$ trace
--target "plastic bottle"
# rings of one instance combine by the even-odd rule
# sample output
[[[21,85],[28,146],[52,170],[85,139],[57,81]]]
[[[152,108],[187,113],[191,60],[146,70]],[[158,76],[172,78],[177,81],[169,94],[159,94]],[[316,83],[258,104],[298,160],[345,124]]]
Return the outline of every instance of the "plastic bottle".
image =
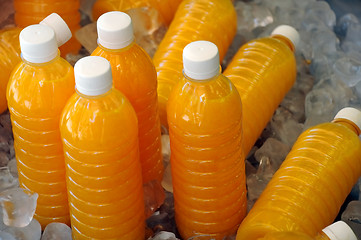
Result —
[[[158,73],[158,99],[161,124],[168,127],[167,122],[166,105],[173,86],[182,78],[182,52],[185,46],[193,41],[204,40],[212,42],[216,44],[219,50],[220,60],[222,60],[235,35],[237,22],[236,19],[236,13],[231,0],[184,0],[180,5],[172,22],[165,36],[161,42],[153,58],[153,61]]]
[[[48,26],[37,24],[28,27],[22,30],[19,37],[22,55],[22,62],[15,67],[9,81],[7,89],[7,99],[13,128],[15,152],[20,183],[21,187],[28,189],[39,194],[35,216],[43,228],[50,222],[60,222],[70,224],[66,191],[64,159],[59,127],[59,120],[61,112],[67,100],[74,93],[74,85],[73,68],[67,61],[60,57],[55,34],[52,28]],[[63,33],[69,37],[72,34],[68,31]]]
[[[4,112],[7,108],[6,95],[6,90],[9,78],[12,71],[19,62],[21,62],[20,52],[19,35],[22,29],[17,27],[13,28],[5,29],[0,31],[0,94],[0,113]],[[64,25],[66,29],[67,27],[65,23],[57,14],[53,13],[46,17],[41,23],[52,27],[55,32],[60,25],[60,32],[64,32],[62,25]],[[63,39],[68,36],[65,36],[60,33],[56,35],[58,42],[58,46],[63,44],[70,39]],[[61,24],[56,24],[61,20]]]
[[[139,140],[140,158],[142,169],[143,183],[153,180],[157,180],[161,182],[163,175],[163,167],[161,149],[161,133],[159,116],[158,111],[157,86],[157,78],[156,71],[151,59],[148,55],[134,40],[131,18],[126,13],[116,11],[103,14],[97,21],[98,37],[98,46],[92,54],[94,56],[99,56],[103,57],[109,61],[112,67],[113,80],[115,88],[119,90],[126,96],[133,106],[138,118]]]
[[[112,79],[110,63],[105,59],[97,56],[91,56],[80,59],[75,65],[74,69],[76,85],[76,92],[68,101],[63,111],[60,122],[61,135],[64,146],[64,150],[67,173],[67,185],[71,217],[73,239],[106,239],[143,240],[145,226],[141,169],[139,160],[137,119],[133,108],[124,95],[112,87]]]
[[[294,231],[304,233],[310,236],[315,236],[321,229],[334,221],[344,201],[361,174],[361,143],[359,138],[361,123],[361,112],[353,108],[345,108],[340,110],[331,123],[324,123],[311,128],[302,133],[299,137],[285,160],[242,223],[237,234],[237,240],[250,240],[260,238],[273,231]]]
[[[158,10],[159,14],[160,14],[161,18],[167,26],[170,24],[179,5],[183,0],[134,0],[130,1],[126,0],[98,0],[93,4],[92,15],[94,21],[98,19],[101,15],[107,12],[114,11],[120,11],[124,12],[134,8],[148,7],[152,7]]]
[[[235,233],[246,213],[246,192],[244,155],[242,149],[242,110],[240,96],[232,83],[220,73],[219,58],[218,50],[215,44],[205,41],[195,41],[186,46],[183,54],[184,76],[174,88],[169,98],[167,108],[171,154],[171,168],[172,172],[176,223],[180,234],[185,239],[195,236],[207,235],[206,239],[223,239],[227,236]]]
[[[21,61],[20,54],[19,33],[20,35],[21,29],[19,28],[13,28],[0,31],[0,88],[0,113],[4,112],[7,108],[6,95],[6,89],[7,85],[11,72],[17,64]]]
[[[265,237],[257,239],[260,240],[357,240],[357,238],[355,234],[351,228],[344,222],[343,221],[339,221],[332,224],[321,231],[315,236],[311,237],[305,234],[297,232],[272,232],[268,233]]]
[[[75,33],[80,27],[80,12],[78,11],[79,7],[79,0],[14,0],[15,16],[15,22],[17,26],[22,28],[27,26],[33,24],[39,23],[45,17],[52,13],[56,13],[60,15],[65,21],[69,27],[75,37]],[[72,53],[76,54],[81,47],[80,43],[73,37],[63,46],[60,49],[62,56],[64,56],[68,53]]]
[[[243,106],[244,141],[244,149],[246,154],[249,152],[273,115],[274,112],[294,83],[296,78],[296,63],[294,53],[296,47],[299,40],[299,36],[296,30],[290,26],[282,25],[275,29],[269,37],[253,40],[242,46],[235,55],[225,71],[224,75],[229,78],[236,87],[241,97]]]

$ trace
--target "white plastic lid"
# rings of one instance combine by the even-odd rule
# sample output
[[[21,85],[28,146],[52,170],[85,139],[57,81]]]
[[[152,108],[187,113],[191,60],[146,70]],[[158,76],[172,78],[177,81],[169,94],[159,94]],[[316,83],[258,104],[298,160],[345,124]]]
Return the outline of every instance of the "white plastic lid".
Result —
[[[196,41],[189,44],[184,48],[183,53],[183,62],[184,74],[192,79],[201,80],[209,79],[217,75],[220,71],[220,65],[219,54],[217,46],[213,43],[208,41]]]
[[[109,61],[102,57],[96,56],[87,56],[77,61],[74,67],[75,82],[77,91],[84,95],[91,96],[95,96],[103,94],[110,90],[112,87],[112,76],[111,67]]]
[[[342,221],[338,221],[330,225],[322,230],[330,239],[331,240],[357,240],[357,238],[353,231],[352,230],[346,223]]]
[[[31,25],[27,27],[22,30],[19,37],[22,57],[27,61],[33,63],[42,63],[49,62],[57,56],[58,52],[58,48],[57,43],[55,38],[55,34],[52,28],[44,25],[37,24],[35,25]]]
[[[126,47],[133,42],[134,38],[132,23],[130,16],[123,12],[117,11],[113,11],[105,13],[98,18],[97,23],[98,39],[98,43],[104,47],[110,49],[120,49]]]
[[[55,13],[53,13],[49,15],[40,22],[40,24],[46,25],[50,27],[54,30],[57,42],[58,47],[62,46],[65,43],[72,37],[72,34],[68,26],[64,20],[57,14]]]
[[[348,120],[352,122],[360,129],[361,129],[361,111],[355,108],[349,107],[348,107],[341,109],[336,115],[334,118],[335,119],[344,119]]]
[[[278,35],[284,36],[285,37],[291,41],[295,49],[297,49],[300,39],[300,37],[298,31],[294,28],[288,25],[281,25],[277,27],[272,31],[271,36]]]

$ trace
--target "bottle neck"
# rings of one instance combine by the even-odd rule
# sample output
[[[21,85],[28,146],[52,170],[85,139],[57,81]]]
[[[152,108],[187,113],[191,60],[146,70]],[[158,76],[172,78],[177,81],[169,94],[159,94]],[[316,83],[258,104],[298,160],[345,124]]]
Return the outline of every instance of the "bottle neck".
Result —
[[[289,47],[292,52],[295,52],[295,47],[291,41],[287,38],[281,35],[273,35],[275,36],[271,36],[271,37],[279,40],[283,42]]]
[[[57,57],[55,57],[49,61],[48,62],[40,63],[36,63],[30,62],[23,58],[22,54],[21,57],[21,58],[24,63],[28,65],[35,66],[44,66],[49,64],[59,59],[60,57],[60,52],[58,49],[58,52],[56,56]]]
[[[361,134],[361,130],[360,129],[356,124],[349,120],[345,119],[335,119],[331,122],[341,124],[345,126],[354,132],[359,136]]]
[[[188,80],[194,82],[200,83],[205,82],[207,82],[217,79],[220,75],[222,71],[221,66],[219,68],[219,72],[217,74],[210,78],[204,79],[195,79],[188,76],[184,71],[184,68],[182,72],[184,77]]]
[[[75,89],[76,94],[83,98],[90,99],[98,99],[106,96],[110,94],[111,93],[113,88],[111,88],[111,89],[104,93],[97,95],[87,95],[82,93],[77,90],[79,89]]]
[[[126,51],[133,47],[136,44],[134,39],[133,42],[131,42],[128,46],[118,49],[110,49],[103,46],[99,43],[99,40],[98,43],[99,48],[100,48],[105,51],[108,52],[112,52],[117,53]]]
[[[319,234],[318,232],[318,235],[313,239],[316,240],[330,240],[330,239],[325,233],[321,231]]]

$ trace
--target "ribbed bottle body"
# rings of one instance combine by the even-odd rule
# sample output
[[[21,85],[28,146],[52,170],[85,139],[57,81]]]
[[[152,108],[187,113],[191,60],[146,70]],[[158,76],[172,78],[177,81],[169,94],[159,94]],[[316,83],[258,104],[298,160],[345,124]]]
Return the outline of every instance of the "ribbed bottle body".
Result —
[[[20,183],[21,187],[31,190],[39,194],[35,216],[43,228],[50,222],[62,222],[70,225],[66,188],[64,159],[59,127],[60,114],[68,99],[74,93],[74,79],[72,66],[62,58],[58,57],[47,64],[31,64],[23,62],[17,66],[12,75],[9,82],[7,92],[7,99],[12,123],[14,138],[14,144]]]
[[[178,229],[184,240],[194,236],[206,235],[203,239],[221,239],[236,232],[238,226],[246,214],[246,190],[244,156],[242,148],[242,109],[239,94],[229,80],[221,75],[212,80],[205,82],[201,81],[197,82],[183,78],[175,87],[169,99],[168,106],[168,114],[171,154],[171,164],[174,194],[175,216]]]
[[[223,74],[230,79],[236,87],[242,99],[243,108],[244,142],[244,148],[246,155],[251,149],[271,118],[274,112],[294,83],[296,78],[296,62],[293,52],[285,42],[279,39],[269,37],[261,39],[254,40],[242,46],[238,51]]]
[[[115,88],[119,90],[125,95],[132,105],[136,113],[138,119],[139,149],[140,158],[142,169],[143,183],[153,180],[157,180],[161,182],[163,175],[163,166],[161,148],[161,133],[158,109],[157,86],[157,77],[155,69],[151,59],[148,55],[139,45],[133,43],[125,49],[119,50],[112,50],[99,47],[91,54],[94,56],[99,56],[103,57],[109,61],[112,67],[113,80]]]
[[[141,170],[139,159],[137,120],[133,108],[123,94],[113,88],[103,95],[95,97],[85,97],[77,93],[72,96],[65,107],[61,119],[60,128],[63,142],[66,168],[67,185],[69,200],[73,239],[144,239],[144,209]]]
[[[342,204],[361,174],[361,143],[356,133],[348,128],[342,123],[324,123],[309,129],[300,135],[292,149],[279,169],[275,174],[239,228],[237,235],[237,240],[248,240],[257,239],[272,231],[297,231],[313,237],[325,227],[332,223],[337,215]]]
[[[236,32],[236,12],[230,0],[184,0],[179,6],[175,16],[165,36],[158,47],[153,59],[158,75],[158,98],[161,123],[167,127],[166,105],[173,86],[183,77],[182,72],[183,67],[182,62],[182,53],[185,46],[193,41],[204,40],[209,41],[217,45],[221,61],[225,55],[228,48],[231,43]]]
[[[170,24],[178,7],[182,0],[131,0],[133,1],[125,0],[98,0],[94,3],[92,12],[93,20],[96,20],[103,14],[110,11],[120,11],[124,12],[129,10],[133,8],[152,7],[159,11],[162,20],[166,25]]]
[[[0,31],[0,88],[0,113],[4,112],[7,108],[6,93],[7,85],[12,71],[15,67],[21,60],[20,56],[20,52],[19,36],[21,29],[19,28],[13,28]]]
[[[60,15],[64,20],[67,24],[71,31],[73,35],[71,39],[67,43],[60,47],[61,54],[64,56],[68,53],[77,53],[81,47],[80,43],[76,40],[75,36],[75,32],[80,28],[80,16],[79,7],[80,3],[79,0],[14,0],[15,16],[15,21],[18,26],[22,28],[32,24],[37,24],[43,20],[46,17],[52,13],[56,13]]]

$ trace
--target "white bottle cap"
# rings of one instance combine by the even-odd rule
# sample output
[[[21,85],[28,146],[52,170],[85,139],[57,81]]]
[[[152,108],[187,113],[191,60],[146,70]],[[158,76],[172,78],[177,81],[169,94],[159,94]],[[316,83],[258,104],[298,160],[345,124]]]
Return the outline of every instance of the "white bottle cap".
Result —
[[[113,11],[105,13],[98,18],[97,23],[98,39],[98,43],[102,46],[109,49],[120,49],[126,47],[133,42],[134,38],[132,23],[130,16],[125,13],[118,11]]]
[[[184,74],[189,77],[196,80],[202,80],[209,79],[219,74],[220,70],[220,65],[219,54],[217,46],[213,43],[208,41],[196,41],[187,45],[183,50],[183,62]]]
[[[346,223],[342,221],[338,221],[330,225],[322,230],[330,239],[331,240],[357,240],[357,238],[353,231],[352,230]]]
[[[300,39],[300,37],[298,31],[294,28],[288,25],[281,25],[277,27],[272,31],[271,36],[280,35],[285,37],[290,40],[293,45],[295,49],[297,49]]]
[[[360,129],[361,129],[361,111],[355,108],[349,107],[348,107],[341,109],[336,115],[334,118],[335,119],[344,119],[348,120],[352,122]]]
[[[22,30],[19,36],[21,52],[23,58],[27,61],[33,63],[42,63],[49,62],[57,56],[58,52],[58,48],[55,37],[55,34],[52,28],[44,25],[37,24],[35,25],[31,25],[27,27]]]
[[[109,61],[102,57],[96,56],[87,56],[77,61],[74,67],[75,82],[77,91],[82,94],[89,96],[95,96],[103,94],[110,90],[112,87],[112,76],[111,67]]]
[[[58,47],[59,47],[68,41],[72,36],[72,34],[68,26],[64,20],[57,14],[55,13],[53,13],[49,15],[40,22],[40,24],[46,25],[50,27],[54,30],[57,42]]]

